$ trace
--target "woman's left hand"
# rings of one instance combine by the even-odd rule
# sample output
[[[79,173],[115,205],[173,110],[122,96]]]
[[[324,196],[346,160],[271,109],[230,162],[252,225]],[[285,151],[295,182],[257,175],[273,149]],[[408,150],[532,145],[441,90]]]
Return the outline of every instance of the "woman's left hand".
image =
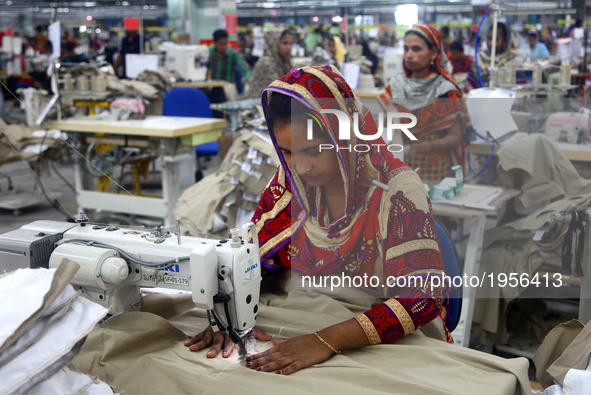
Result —
[[[292,339],[277,339],[273,340],[274,347],[266,351],[250,356],[246,358],[246,367],[259,371],[268,372],[274,371],[278,374],[288,375],[305,368],[329,359],[333,352],[318,340],[314,334],[310,334],[296,337]]]
[[[430,153],[432,149],[431,142],[427,141],[428,142],[416,143],[412,145],[412,150],[413,152],[421,155],[425,155]]]

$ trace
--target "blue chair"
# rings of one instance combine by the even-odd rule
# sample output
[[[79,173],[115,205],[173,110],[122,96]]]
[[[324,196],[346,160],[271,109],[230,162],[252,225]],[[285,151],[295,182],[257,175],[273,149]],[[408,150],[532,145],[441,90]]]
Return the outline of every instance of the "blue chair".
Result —
[[[459,258],[457,250],[449,232],[439,219],[435,218],[435,228],[439,241],[441,249],[441,254],[445,270],[447,276],[453,278],[460,275]],[[452,332],[456,327],[460,319],[462,304],[462,289],[453,287],[453,284],[452,287],[449,291],[448,296],[450,302],[445,322],[449,332]]]
[[[244,85],[242,81],[243,74],[241,69],[238,67],[235,68],[235,73],[234,78],[235,76],[235,82],[238,93],[238,94],[242,94],[244,90]]]
[[[171,90],[166,94],[163,104],[163,116],[170,116],[197,117],[204,118],[212,118],[213,116],[209,100],[205,93],[198,89],[187,87],[179,87]],[[209,157],[217,155],[220,150],[219,143],[216,141],[208,143],[202,144],[195,147],[198,169],[195,176],[196,183],[204,177],[202,171],[206,167],[202,167],[199,158],[204,157]]]

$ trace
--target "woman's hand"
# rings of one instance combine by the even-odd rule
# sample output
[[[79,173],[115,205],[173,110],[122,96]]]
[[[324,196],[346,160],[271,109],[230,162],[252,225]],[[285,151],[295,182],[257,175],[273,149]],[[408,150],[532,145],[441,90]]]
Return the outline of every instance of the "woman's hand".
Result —
[[[274,347],[266,351],[250,356],[246,358],[246,367],[259,371],[268,372],[274,371],[278,374],[288,375],[307,367],[327,360],[333,353],[330,349],[320,342],[321,341],[313,334],[296,337],[292,339],[277,339],[273,340]]]
[[[218,331],[214,332],[212,327],[209,324],[206,329],[191,339],[185,342],[184,345],[188,347],[190,351],[198,351],[207,347],[211,346],[211,348],[206,355],[209,358],[213,358],[223,349],[222,357],[226,358],[230,356],[235,346],[227,333]],[[251,334],[255,339],[263,341],[269,341],[273,338],[262,331],[253,327]]]
[[[432,150],[432,146],[430,141],[426,141],[428,142],[416,143],[412,145],[412,149],[413,153],[415,153],[423,155],[429,154]]]

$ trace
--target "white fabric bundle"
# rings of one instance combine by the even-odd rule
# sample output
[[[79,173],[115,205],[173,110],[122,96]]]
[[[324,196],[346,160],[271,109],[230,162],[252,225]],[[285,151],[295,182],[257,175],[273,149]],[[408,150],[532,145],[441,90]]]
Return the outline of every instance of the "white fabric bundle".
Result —
[[[21,269],[0,278],[0,394],[7,394],[100,394],[113,394],[105,383],[97,383],[94,378],[78,373],[63,369],[79,351],[86,337],[95,326],[109,312],[105,308],[79,295],[68,283],[80,266],[72,261],[64,260],[57,269]]]
[[[72,371],[66,368],[60,370],[50,378],[31,390],[27,395],[112,395],[113,393],[110,387],[103,382],[88,375]]]

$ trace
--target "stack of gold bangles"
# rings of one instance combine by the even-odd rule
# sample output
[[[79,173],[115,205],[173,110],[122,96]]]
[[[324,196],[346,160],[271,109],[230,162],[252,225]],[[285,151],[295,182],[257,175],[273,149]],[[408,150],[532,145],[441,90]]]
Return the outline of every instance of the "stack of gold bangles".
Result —
[[[314,332],[314,335],[327,347],[334,353],[339,354],[341,354],[341,351],[338,350],[333,347],[321,337],[318,333],[319,332]]]

